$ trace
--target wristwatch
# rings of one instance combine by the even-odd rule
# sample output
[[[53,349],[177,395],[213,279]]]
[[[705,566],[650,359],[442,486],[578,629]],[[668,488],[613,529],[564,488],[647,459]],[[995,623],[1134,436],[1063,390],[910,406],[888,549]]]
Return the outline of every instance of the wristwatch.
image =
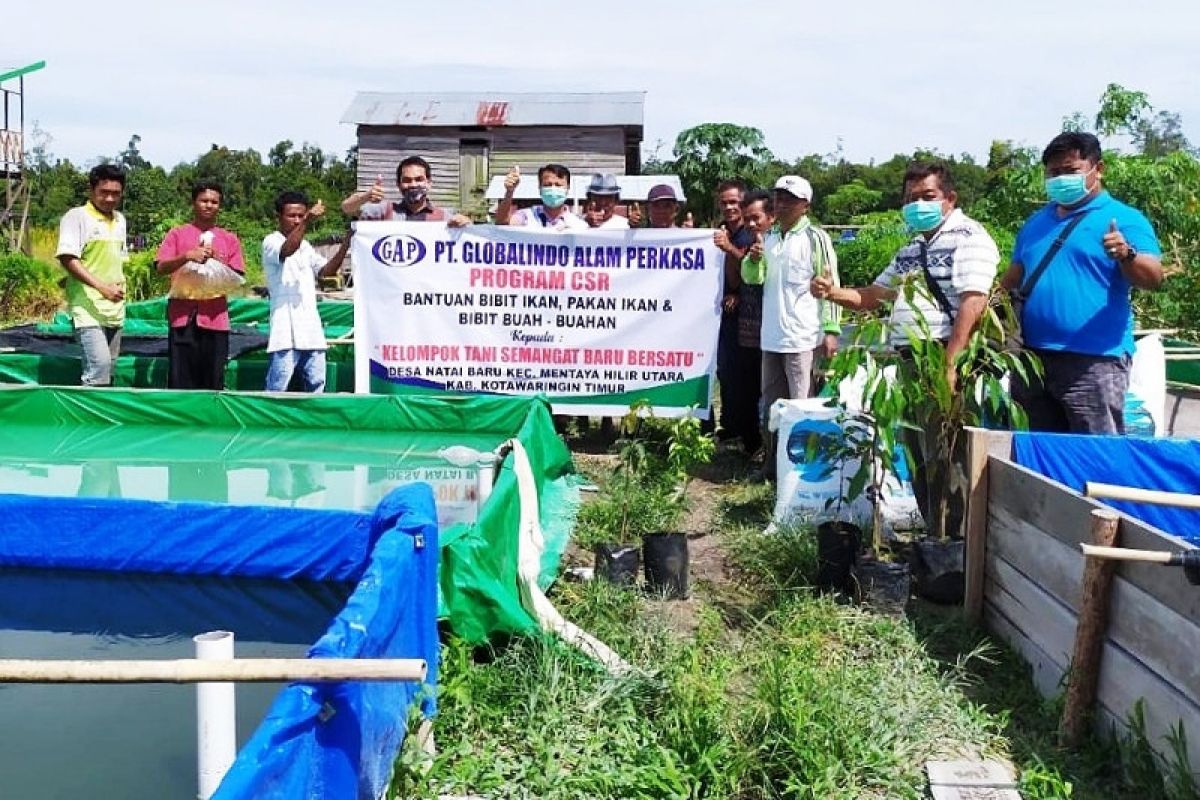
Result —
[[[1125,254],[1117,260],[1123,265],[1126,265],[1132,262],[1137,257],[1138,252],[1134,246],[1130,244],[1127,244],[1127,250]]]

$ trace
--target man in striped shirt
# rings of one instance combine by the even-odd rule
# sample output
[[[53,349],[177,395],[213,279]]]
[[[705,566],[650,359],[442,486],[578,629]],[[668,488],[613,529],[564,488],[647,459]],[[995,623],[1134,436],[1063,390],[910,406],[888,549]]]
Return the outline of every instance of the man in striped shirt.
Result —
[[[871,286],[863,288],[838,287],[822,276],[812,279],[812,293],[854,310],[873,310],[885,301],[893,301],[890,331],[891,346],[900,349],[908,347],[916,318],[923,317],[931,337],[946,344],[947,362],[952,365],[956,354],[963,350],[987,303],[987,297],[997,276],[1000,258],[997,246],[984,227],[956,207],[957,198],[951,174],[943,163],[911,163],[905,173],[903,218],[915,236],[901,248]],[[904,431],[905,442],[916,463],[913,478],[914,495],[923,517],[929,521],[930,491],[924,436],[917,432]],[[909,301],[898,285],[909,279],[921,282]],[[961,512],[958,503],[953,503],[947,530],[958,529],[953,517]],[[947,381],[953,390],[958,375],[953,366],[947,367]]]
[[[905,204],[901,212],[914,237],[900,249],[871,286],[860,288],[835,286],[826,275],[813,278],[811,288],[814,295],[853,310],[873,310],[886,301],[893,301],[890,336],[893,347],[907,347],[916,318],[923,318],[932,337],[946,344],[948,362],[963,349],[985,308],[989,292],[996,278],[1000,257],[995,242],[981,224],[965,215],[956,205],[958,199],[950,173],[944,164],[915,162],[908,166],[904,181]],[[899,286],[911,276],[924,291],[913,292],[911,303]],[[956,374],[950,369],[948,377],[953,387]]]

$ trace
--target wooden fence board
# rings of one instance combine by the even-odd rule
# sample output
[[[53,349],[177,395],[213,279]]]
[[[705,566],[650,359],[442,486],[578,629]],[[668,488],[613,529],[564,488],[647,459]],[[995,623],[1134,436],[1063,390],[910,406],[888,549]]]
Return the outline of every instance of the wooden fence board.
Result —
[[[1096,508],[1109,508],[1076,493],[1064,486],[1022,466],[996,458],[989,458],[989,505],[1002,509],[1057,539],[1070,548],[1077,548],[1080,543],[1089,541],[1090,511]],[[1189,584],[1180,569],[1141,563],[1122,563],[1118,569],[1119,576],[1151,596],[1185,619],[1200,620],[1200,589]],[[1121,514],[1120,536],[1123,547],[1172,551],[1185,547],[1181,541],[1137,520]]]
[[[987,628],[1021,654],[1032,670],[1031,678],[1035,686],[1042,695],[1048,697],[1056,695],[1061,689],[1065,667],[1029,639],[1005,614],[1001,605],[993,601],[993,592],[1003,590],[993,589],[989,584],[988,595],[984,605],[984,621]]]
[[[1157,673],[1192,702],[1200,705],[1200,661],[1195,654],[1200,653],[1200,625],[1179,615],[1127,580],[1119,577],[1113,582],[1108,637]],[[1074,613],[1078,613],[1084,556],[997,505],[989,516],[989,552],[1004,560]]]
[[[987,563],[986,617],[997,633],[1020,651],[1033,666],[1035,683],[1046,694],[1054,693],[1069,660],[1074,634],[1075,618],[1071,609],[1040,588],[995,553],[989,552]],[[1167,736],[1181,720],[1187,732],[1190,758],[1194,768],[1200,764],[1200,707],[1122,647],[1108,640],[1103,649],[1098,692],[1099,705],[1109,718],[1124,724],[1137,701],[1143,698],[1145,725],[1148,741],[1161,753],[1170,753]]]

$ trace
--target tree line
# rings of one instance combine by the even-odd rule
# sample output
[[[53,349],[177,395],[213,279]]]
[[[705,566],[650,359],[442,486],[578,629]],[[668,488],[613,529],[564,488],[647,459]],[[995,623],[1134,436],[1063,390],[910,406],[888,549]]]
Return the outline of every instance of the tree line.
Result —
[[[644,163],[645,174],[678,174],[698,224],[716,222],[715,189],[720,180],[736,176],[755,186],[770,186],[780,174],[800,174],[814,186],[813,216],[823,224],[862,226],[856,239],[838,244],[843,277],[849,283],[869,283],[906,239],[899,215],[904,167],[913,159],[939,159],[949,164],[957,186],[960,206],[987,226],[1003,249],[1010,247],[1016,230],[1044,201],[1039,148],[994,140],[983,163],[968,153],[954,155],[928,150],[897,154],[881,162],[853,163],[840,150],[787,160],[771,152],[760,129],[729,123],[705,123],[683,131],[676,138],[669,158],[656,151]],[[1105,183],[1113,194],[1146,213],[1156,227],[1171,275],[1163,291],[1136,298],[1142,324],[1200,331],[1200,288],[1193,288],[1200,273],[1200,163],[1176,113],[1155,108],[1145,94],[1113,84],[1104,92],[1094,116],[1076,112],[1063,119],[1063,128],[1091,130],[1113,147],[1105,154]],[[121,152],[98,159],[119,164],[129,172],[123,207],[132,234],[144,237],[146,249],[153,249],[171,226],[187,221],[189,188],[198,179],[215,179],[225,188],[221,223],[243,239],[252,280],[258,268],[256,243],[273,229],[275,196],[287,188],[325,199],[331,210],[312,233],[319,238],[343,232],[348,222],[333,203],[356,189],[357,153],[331,154],[314,145],[280,141],[264,155],[253,149],[238,150],[216,144],[193,161],[167,168],[149,163],[138,148],[142,140],[135,133]],[[87,193],[86,167],[51,155],[46,137],[35,131],[26,174],[31,183],[31,226],[49,231],[68,208],[83,203]],[[140,290],[150,295],[163,288],[149,269]],[[135,295],[139,287],[143,257],[133,264]],[[11,316],[12,298],[0,301],[0,315]]]

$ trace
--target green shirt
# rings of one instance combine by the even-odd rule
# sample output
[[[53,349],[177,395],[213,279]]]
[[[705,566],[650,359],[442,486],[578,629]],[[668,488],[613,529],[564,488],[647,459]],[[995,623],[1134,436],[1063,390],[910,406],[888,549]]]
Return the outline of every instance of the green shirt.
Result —
[[[124,286],[123,266],[129,260],[126,244],[126,221],[122,214],[116,210],[110,220],[90,203],[67,211],[60,222],[57,256],[76,256],[93,276],[106,283]],[[124,300],[113,302],[104,298],[99,291],[68,275],[66,289],[69,311],[75,327],[119,327],[123,325],[125,313]]]

